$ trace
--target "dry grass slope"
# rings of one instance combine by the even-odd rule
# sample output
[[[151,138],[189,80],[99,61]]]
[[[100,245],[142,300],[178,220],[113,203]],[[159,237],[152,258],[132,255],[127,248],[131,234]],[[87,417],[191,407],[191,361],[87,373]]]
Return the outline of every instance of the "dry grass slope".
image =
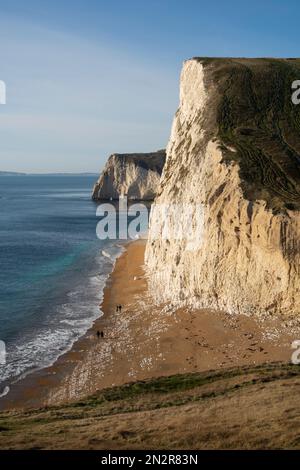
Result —
[[[105,390],[79,402],[60,406],[20,412],[8,412],[0,414],[0,448],[5,449],[167,449],[242,449],[300,448],[299,420],[300,408],[300,367],[284,364],[273,364],[264,366],[243,368],[214,372],[177,375],[133,383]]]

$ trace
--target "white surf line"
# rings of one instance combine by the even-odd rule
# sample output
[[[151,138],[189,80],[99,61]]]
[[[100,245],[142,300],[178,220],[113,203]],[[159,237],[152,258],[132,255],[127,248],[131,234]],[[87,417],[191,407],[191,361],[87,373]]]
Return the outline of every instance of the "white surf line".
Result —
[[[102,255],[108,259],[109,259],[110,262],[114,264],[114,260],[112,259],[110,254],[103,250],[101,251]]]
[[[4,392],[0,393],[0,398],[1,398],[5,396],[9,393],[10,389],[10,387],[8,386],[6,386],[3,391]]]

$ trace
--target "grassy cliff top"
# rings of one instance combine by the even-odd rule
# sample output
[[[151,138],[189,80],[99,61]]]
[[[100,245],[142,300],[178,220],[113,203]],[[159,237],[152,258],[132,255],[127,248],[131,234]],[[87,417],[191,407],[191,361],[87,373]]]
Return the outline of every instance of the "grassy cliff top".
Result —
[[[215,113],[215,130],[223,151],[225,162],[236,161],[240,164],[240,174],[245,197],[250,200],[262,199],[267,201],[268,206],[276,212],[283,212],[287,210],[300,210],[300,105],[295,105],[292,101],[292,83],[296,80],[300,80],[300,59],[244,58],[194,58],[203,64],[206,70],[206,84],[212,96],[211,100]]]
[[[161,174],[165,163],[166,155],[166,150],[159,150],[155,152],[145,153],[134,153],[122,154],[114,153],[110,158],[116,157],[125,163],[133,163],[137,166],[150,170],[155,171]]]

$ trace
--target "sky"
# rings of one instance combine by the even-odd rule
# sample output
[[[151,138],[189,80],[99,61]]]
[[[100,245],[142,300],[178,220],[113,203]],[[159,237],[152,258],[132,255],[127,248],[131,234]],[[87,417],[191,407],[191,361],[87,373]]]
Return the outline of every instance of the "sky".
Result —
[[[0,0],[0,79],[6,83],[6,105],[0,105],[0,171],[51,172],[99,172],[110,153],[145,152],[164,148],[167,143],[174,114],[178,105],[180,72],[183,61],[194,56],[299,57],[298,23],[300,12],[300,3],[293,0],[212,1],[192,0],[25,0]]]

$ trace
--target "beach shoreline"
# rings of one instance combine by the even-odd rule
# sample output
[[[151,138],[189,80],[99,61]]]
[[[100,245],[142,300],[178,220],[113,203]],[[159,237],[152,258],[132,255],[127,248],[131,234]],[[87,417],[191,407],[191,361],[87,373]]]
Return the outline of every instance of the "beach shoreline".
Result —
[[[45,404],[48,391],[48,387],[56,386],[63,376],[67,375],[71,372],[73,360],[73,353],[82,352],[81,341],[88,339],[98,331],[98,325],[100,329],[102,325],[101,319],[105,314],[103,310],[103,305],[105,301],[105,293],[109,287],[110,279],[114,271],[118,258],[122,256],[126,250],[126,248],[132,241],[125,243],[119,245],[121,249],[117,257],[113,261],[113,267],[107,278],[103,290],[102,299],[99,305],[99,316],[94,320],[89,328],[80,336],[76,339],[72,345],[61,354],[57,358],[52,364],[38,369],[29,371],[22,374],[18,377],[4,382],[2,389],[9,388],[9,392],[0,398],[0,410],[39,407]]]
[[[76,341],[71,350],[60,356],[52,366],[33,373],[13,385],[9,394],[0,400],[1,410],[27,408],[34,408],[79,400],[104,388],[145,379],[180,373],[217,370],[239,366],[278,362],[290,362],[292,341],[300,336],[300,328],[292,329],[277,318],[272,318],[262,321],[258,318],[235,315],[205,309],[192,311],[188,308],[172,308],[168,305],[155,305],[148,288],[144,265],[145,240],[137,240],[124,246],[125,250],[116,261],[114,268],[107,280],[100,309],[103,313],[94,323],[87,333]],[[104,337],[97,338],[97,331],[103,332]],[[122,305],[122,311],[116,311],[116,305]]]

